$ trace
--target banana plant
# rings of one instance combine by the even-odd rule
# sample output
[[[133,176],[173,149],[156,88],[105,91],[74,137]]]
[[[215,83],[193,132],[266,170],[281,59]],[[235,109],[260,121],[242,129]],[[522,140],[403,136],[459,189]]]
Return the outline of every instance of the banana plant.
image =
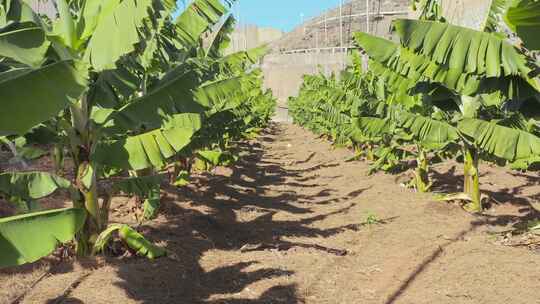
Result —
[[[540,134],[535,126],[538,113],[535,109],[539,100],[538,67],[534,58],[528,50],[514,46],[507,38],[509,33],[501,22],[503,16],[513,30],[520,26],[534,26],[534,1],[493,1],[481,32],[443,22],[439,1],[414,1],[422,12],[420,20],[396,20],[393,27],[401,42],[397,43],[363,33],[356,33],[356,42],[370,58],[369,69],[364,73],[355,73],[363,85],[340,91],[344,83],[323,75],[306,76],[298,97],[290,99],[290,109],[296,122],[317,133],[332,135],[342,126],[348,126],[347,138],[351,141],[370,145],[380,146],[373,155],[374,169],[389,167],[398,160],[409,155],[391,153],[400,148],[415,154],[417,166],[413,183],[419,191],[428,191],[432,183],[429,179],[429,155],[456,155],[459,146],[464,160],[464,191],[471,202],[466,208],[476,212],[481,211],[479,180],[479,163],[481,159],[503,163],[523,169],[538,161],[537,139]],[[385,133],[377,123],[391,121],[390,131]],[[362,102],[348,103],[346,95],[353,95]],[[377,139],[374,135],[386,136],[384,141]],[[414,148],[409,150],[403,146],[412,144]],[[526,43],[527,36],[523,30],[522,38]],[[524,7],[531,9],[526,15]]]
[[[84,1],[76,3],[58,2],[60,19],[54,21],[50,34],[51,38],[64,52],[79,61],[92,77],[85,94],[69,107],[69,114],[64,121],[64,130],[70,139],[69,148],[77,170],[75,183],[81,194],[88,217],[83,231],[78,238],[78,252],[84,255],[90,252],[93,241],[108,225],[103,220],[109,212],[107,204],[100,205],[97,200],[100,193],[98,188],[103,169],[129,170],[133,171],[163,167],[168,159],[187,145],[197,128],[197,119],[208,105],[208,100],[197,100],[197,96],[216,89],[218,83],[199,88],[204,81],[191,65],[184,65],[184,61],[169,60],[168,70],[158,73],[147,73],[139,67],[148,65],[143,55],[153,57],[158,52],[147,52],[168,36],[163,34],[164,28],[172,29],[174,39],[171,44],[180,52],[190,53],[195,39],[217,22],[226,9],[217,1],[196,1],[174,21],[171,16],[176,6],[170,1],[123,1],[115,2],[97,1]]]
[[[362,90],[357,90],[358,87],[366,85],[362,78],[358,77],[358,71],[350,69],[342,72],[339,78],[334,74],[327,77],[321,73],[313,76],[308,75],[304,76],[304,81],[298,97],[291,97],[289,100],[289,109],[295,122],[301,124],[315,133],[327,136],[336,144],[345,146],[349,145],[353,146],[356,144],[351,139],[351,135],[355,118],[360,116],[359,108],[367,104],[364,94],[358,94]]]
[[[267,124],[273,114],[275,101],[270,92],[262,90],[262,72],[252,67],[266,51],[262,48],[223,56],[233,22],[230,15],[223,23],[207,49],[202,39],[226,16],[227,8],[218,0],[195,0],[175,19],[171,13],[176,10],[175,1],[58,1],[59,19],[50,21],[36,15],[22,2],[11,0],[8,9],[4,39],[0,41],[0,54],[5,60],[0,63],[0,94],[4,94],[5,106],[11,113],[0,114],[0,136],[23,135],[36,125],[54,118],[54,129],[61,132],[74,165],[74,180],[70,182],[55,176],[36,173],[22,179],[16,171],[4,179],[12,183],[0,190],[14,201],[35,205],[34,201],[64,187],[71,191],[76,212],[62,211],[45,215],[62,218],[77,215],[75,223],[64,231],[51,233],[61,242],[76,237],[78,254],[100,253],[115,230],[128,247],[152,259],[166,252],[153,246],[131,228],[115,225],[108,227],[110,198],[120,192],[144,198],[144,219],[153,219],[159,206],[161,175],[178,158],[188,167],[192,157],[210,149],[220,148],[225,153],[232,141],[251,136]],[[45,242],[37,245],[33,260],[50,252],[54,246]],[[1,265],[15,265],[31,261],[27,259],[13,259]],[[112,180],[113,189],[101,188],[104,179]],[[27,217],[13,219],[24,229]],[[41,91],[46,88],[51,93],[43,98]],[[28,216],[42,217],[41,213],[30,212]],[[182,179],[186,181],[186,171],[182,170]],[[229,7],[233,1],[224,1]],[[42,227],[44,235],[50,233]],[[21,246],[29,246],[22,240]]]
[[[521,142],[524,130],[512,129],[495,123],[519,110],[525,115],[529,114],[525,105],[535,101],[538,93],[535,77],[535,64],[528,56],[496,34],[476,31],[444,23],[429,21],[399,20],[393,23],[401,40],[401,45],[362,33],[357,34],[357,41],[373,60],[400,75],[416,82],[446,87],[455,97],[436,101],[435,106],[444,107],[458,115],[458,120],[443,126],[446,131],[457,128],[463,144],[465,163],[464,171],[465,175],[464,190],[471,198],[470,210],[481,211],[478,165],[481,154],[492,155],[513,162],[536,157],[538,152],[525,147],[533,146],[537,135],[531,134],[531,141]],[[516,143],[509,148],[527,152],[519,153],[502,153],[493,147],[504,142],[508,143]],[[480,138],[473,137],[482,125],[474,122],[485,121],[491,128],[485,129],[492,132]],[[418,86],[402,81],[410,92],[418,91]],[[432,121],[426,119],[421,126],[427,128]],[[507,137],[511,132],[513,140]]]
[[[0,53],[3,58],[0,91],[5,111],[0,114],[0,135],[22,135],[39,123],[55,117],[69,140],[68,149],[75,164],[74,203],[78,211],[57,213],[62,217],[77,215],[72,235],[77,234],[77,249],[80,254],[88,254],[98,236],[107,226],[108,204],[98,204],[99,180],[114,173],[164,167],[167,160],[189,145],[213,101],[227,98],[242,83],[238,78],[218,79],[203,65],[188,58],[197,46],[201,36],[220,20],[226,9],[219,1],[207,0],[194,1],[176,20],[169,16],[175,9],[174,1],[72,1],[58,0],[59,19],[48,22],[35,14],[23,2],[12,0],[7,7],[4,33]],[[21,259],[5,262],[11,265],[22,263]],[[150,69],[148,73],[140,68],[145,65]],[[63,241],[68,238],[63,235],[58,240]],[[26,218],[15,222],[28,222]],[[26,14],[14,14],[18,10]]]
[[[22,136],[33,127],[55,116],[82,95],[87,84],[87,74],[78,70],[75,62],[66,58],[59,58],[55,61],[46,61],[43,56],[51,44],[45,37],[45,33],[38,25],[39,19],[25,3],[17,1],[3,1],[2,12],[2,45],[0,55],[4,59],[1,65],[0,84],[0,97],[3,109],[0,114],[0,136]],[[54,250],[58,243],[70,240],[79,232],[85,221],[86,215],[83,208],[73,208],[35,212],[0,219],[0,267],[11,266],[32,262]],[[7,172],[1,174],[2,186],[1,192],[11,200],[28,203],[25,207],[31,207],[31,201],[49,194],[60,186],[65,186],[65,182],[40,173],[29,173]]]

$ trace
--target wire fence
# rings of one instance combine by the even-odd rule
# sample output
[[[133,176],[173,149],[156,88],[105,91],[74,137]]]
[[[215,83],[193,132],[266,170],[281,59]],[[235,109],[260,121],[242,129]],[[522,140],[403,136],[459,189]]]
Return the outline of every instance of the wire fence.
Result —
[[[262,33],[253,26],[244,23],[239,9],[232,9],[240,24],[233,39],[232,45],[236,51],[243,50],[276,40],[278,40],[273,46],[274,51],[284,54],[299,53],[327,52],[338,53],[345,52],[354,47],[353,34],[359,31],[370,33],[387,38],[391,38],[390,29],[390,23],[393,19],[407,17],[409,13],[409,0],[364,0],[346,1],[340,0],[335,8],[324,10],[317,16],[305,20],[289,33],[284,33],[282,39],[278,39],[279,35],[268,37],[268,32]]]
[[[332,47],[339,47],[340,49],[353,48],[354,44],[352,38],[353,32],[360,31],[381,36],[390,36],[390,25],[388,20],[401,17],[405,17],[409,15],[408,0],[401,1],[367,0],[358,0],[356,1],[340,1],[338,8],[327,10],[323,12],[320,16],[310,19],[302,25],[302,30],[304,37],[311,37],[312,45],[309,49],[322,50]],[[395,5],[389,5],[390,2]]]

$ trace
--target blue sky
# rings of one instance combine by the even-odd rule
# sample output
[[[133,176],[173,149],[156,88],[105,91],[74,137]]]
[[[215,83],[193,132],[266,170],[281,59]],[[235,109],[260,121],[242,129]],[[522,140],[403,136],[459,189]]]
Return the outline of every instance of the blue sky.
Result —
[[[238,0],[233,10],[237,18],[240,17],[240,24],[254,24],[260,26],[277,28],[286,31],[290,31],[296,26],[300,24],[302,13],[305,19],[316,16],[323,12],[324,10],[338,6],[340,0]],[[189,3],[190,0],[185,1]]]
[[[278,28],[285,31],[289,31],[301,23],[302,13],[305,20],[321,14],[324,10],[338,6],[340,0],[251,0],[239,0],[234,9],[236,16],[240,11],[240,23],[255,24],[261,26]]]

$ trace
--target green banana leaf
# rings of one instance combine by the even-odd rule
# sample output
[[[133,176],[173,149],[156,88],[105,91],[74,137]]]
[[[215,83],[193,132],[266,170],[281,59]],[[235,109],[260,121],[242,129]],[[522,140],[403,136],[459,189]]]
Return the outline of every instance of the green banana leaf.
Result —
[[[49,152],[40,148],[32,146],[27,146],[19,148],[18,147],[18,152],[21,157],[28,160],[32,160],[40,158],[43,156],[48,154]]]
[[[19,197],[23,199],[39,199],[47,196],[59,189],[70,189],[72,186],[69,181],[61,177],[49,173],[41,172],[11,172],[0,174],[0,192],[9,196]]]
[[[334,125],[340,125],[347,124],[351,123],[351,118],[342,112],[340,108],[329,103],[322,103],[318,105],[318,108],[321,118],[327,122]]]
[[[203,160],[207,163],[211,164],[213,166],[225,165],[226,166],[232,164],[235,160],[234,156],[231,153],[217,150],[199,150],[201,151],[197,151],[197,157],[201,158]]]
[[[86,87],[86,75],[82,74],[75,69],[70,62],[64,62],[55,63],[35,70],[27,70],[12,77],[6,78],[0,81],[0,123],[0,136],[15,134],[22,135],[36,125],[55,116],[71,102],[78,99]]]
[[[83,31],[77,44],[82,45],[88,38],[88,44],[85,51],[84,58],[96,71],[102,71],[116,68],[116,63],[121,57],[135,51],[135,45],[143,40],[141,33],[143,29],[155,15],[158,8],[153,6],[159,2],[151,0],[94,0],[92,1],[87,1],[82,13],[82,17],[78,26]]]
[[[151,131],[138,135],[129,136],[123,139],[118,140],[104,141],[98,145],[92,158],[99,163],[107,166],[132,170],[140,170],[152,167],[157,168],[161,168],[165,166],[168,159],[180,151],[190,143],[191,139],[195,132],[201,128],[201,123],[200,116],[196,114],[187,113],[174,115],[164,126],[163,128]]]
[[[411,90],[417,85],[419,79],[405,77],[386,67],[382,64],[376,61],[371,60],[369,63],[369,67],[373,73],[377,74],[378,81],[380,86],[377,88],[386,88],[384,94],[379,91],[380,99],[387,99],[389,104],[399,104],[404,106],[408,109],[422,104],[420,98],[413,95]],[[389,94],[388,98],[384,98],[385,94]]]
[[[151,243],[135,230],[129,226],[124,224],[112,224],[99,235],[92,252],[95,254],[102,252],[112,237],[114,232],[118,231],[118,236],[125,242],[128,247],[135,251],[138,255],[148,257],[146,258],[152,259],[164,256],[168,253],[166,250]]]
[[[237,93],[242,86],[245,76],[229,78],[201,85],[195,72],[183,70],[185,71],[177,71],[177,75],[173,76],[165,76],[162,80],[162,84],[155,87],[146,95],[134,100],[119,110],[111,116],[112,125],[109,131],[119,133],[129,130],[135,130],[142,126],[148,129],[154,129],[162,126],[166,117],[172,115],[193,113],[191,115],[198,115],[203,113],[215,103],[224,100]],[[188,69],[186,66],[182,66],[178,69]]]
[[[374,138],[379,138],[384,135],[392,133],[394,129],[394,123],[390,119],[386,119],[374,117],[361,117],[356,120],[356,127],[364,134],[369,137]]]
[[[516,75],[526,78],[532,70],[527,57],[512,45],[504,40],[496,34],[477,31],[467,28],[439,22],[402,19],[393,22],[396,32],[400,36],[402,45],[410,50],[427,57],[438,64],[460,72],[491,77],[498,77]]]
[[[447,87],[465,95],[472,95],[478,92],[481,88],[480,80],[478,76],[461,71],[435,62],[428,57],[405,48],[394,42],[379,37],[364,33],[356,33],[355,38],[360,47],[365,50],[372,60],[370,64],[379,71],[376,75],[380,73],[382,68],[391,70],[405,79],[397,78],[388,72],[381,74],[384,81],[389,80],[388,84],[393,90],[400,89],[391,93],[397,94],[403,98],[404,94],[417,83],[428,80],[440,83]],[[372,64],[376,62],[379,64]]]
[[[152,129],[159,128],[163,123],[164,118],[168,115],[172,115],[184,113],[202,113],[210,106],[197,102],[194,98],[193,91],[200,86],[200,79],[196,72],[192,71],[189,66],[183,64],[163,77],[155,87],[151,88],[147,94],[139,98],[133,100],[109,117],[112,122],[112,126],[110,132],[123,133],[129,130],[136,130],[143,126],[147,129]]]
[[[66,209],[52,210],[27,214],[4,218],[0,218],[0,268],[14,266],[33,262],[49,254],[56,248],[59,243],[63,243],[71,240],[82,227],[85,221],[86,213],[83,209],[70,208]]]
[[[206,56],[213,58],[222,58],[225,51],[229,46],[231,41],[231,35],[235,28],[236,21],[232,13],[221,25],[219,29],[214,33],[209,45],[205,50]]]
[[[522,39],[526,47],[532,50],[540,50],[540,39],[538,39],[538,35],[540,28],[540,1],[532,0],[518,0],[513,2],[512,5],[508,10],[504,18],[509,27]]]
[[[56,4],[59,14],[59,18],[53,21],[53,30],[56,36],[62,41],[64,45],[70,48],[74,48],[77,38],[76,36],[75,21],[71,14],[68,2],[68,0],[57,0]]]
[[[38,147],[30,145],[27,145],[27,141],[25,137],[19,136],[12,141],[14,142],[17,155],[23,158],[28,160],[32,160],[37,159],[49,153],[48,152]],[[0,137],[0,143],[2,142],[9,146],[10,140],[5,137]]]
[[[4,0],[2,6],[0,6],[0,27],[5,27],[5,26],[14,22],[18,23],[33,22],[37,24],[39,23],[39,18],[29,5],[25,1],[13,0]]]
[[[496,33],[497,32],[502,32],[505,30],[501,26],[504,17],[508,9],[514,0],[492,0],[486,19],[482,27],[483,31]]]
[[[29,22],[24,23],[18,23],[12,24],[7,27],[1,29],[0,34],[0,56],[4,57],[8,57],[14,60],[32,67],[39,67],[44,62],[46,53],[51,43],[45,39],[45,34],[41,27],[36,26],[36,24]]]
[[[176,39],[179,40],[182,46],[188,49],[198,46],[201,35],[207,31],[220,20],[223,15],[227,12],[227,8],[218,0],[195,0],[176,18],[175,22],[177,35]]]
[[[474,144],[478,148],[484,152],[488,153],[512,162],[519,160],[528,159],[540,155],[540,138],[528,132],[498,125],[494,122],[489,122],[477,119],[469,118],[459,122],[458,127],[459,131],[470,139]]]
[[[148,220],[154,218],[157,214],[160,204],[160,185],[163,178],[161,175],[155,175],[153,176],[149,176],[133,177],[115,182],[113,187],[116,191],[120,191],[129,195],[136,195],[144,199],[143,206],[143,218]]]
[[[459,135],[457,129],[448,123],[444,121],[437,120],[427,117],[421,115],[404,112],[400,113],[401,120],[400,126],[411,132],[415,138],[419,141],[424,148],[431,149],[441,149],[453,142],[459,139]]]
[[[184,170],[181,170],[176,177],[173,185],[179,187],[181,187],[186,186],[190,184],[190,174],[188,171]]]
[[[161,204],[160,197],[160,188],[158,187],[152,190],[148,195],[148,197],[144,200],[143,205],[143,219],[146,220],[150,220],[156,218],[157,215]]]
[[[420,10],[419,14],[418,19],[423,20],[444,21],[444,17],[442,15],[442,8],[440,0],[412,0],[412,8],[414,12]]]
[[[423,53],[424,49],[413,50],[402,46],[386,39],[358,32],[355,36],[358,45],[363,48],[373,60],[370,64],[378,71],[391,88],[393,93],[398,95],[398,100],[409,98],[405,93],[418,82],[428,81],[440,84],[463,95],[473,96],[480,94],[489,94],[495,92],[501,92],[506,98],[499,101],[500,106],[507,100],[525,100],[535,96],[538,92],[538,85],[535,80],[525,75],[503,75],[499,77],[488,77],[484,75],[476,74],[458,67],[438,62],[433,58]],[[457,53],[461,52],[457,49],[461,47],[466,54],[470,46],[454,45],[452,51]],[[406,79],[400,78],[382,70],[382,68],[391,70]],[[441,24],[429,21],[428,25],[438,28]],[[492,38],[500,40],[502,46],[513,48],[499,38]],[[504,62],[512,63],[511,57],[503,58]],[[475,61],[472,65],[476,67],[476,58],[466,58]],[[475,31],[476,34],[493,35]],[[521,54],[518,58],[525,60]],[[377,62],[378,66],[372,63]],[[466,63],[471,64],[471,60]]]
[[[127,225],[123,225],[119,230],[119,235],[127,244],[130,248],[136,251],[138,255],[145,256],[150,259],[161,257],[166,255],[166,251],[162,248],[155,245],[151,243],[147,240],[139,233]]]
[[[236,94],[243,89],[243,83],[246,79],[246,76],[238,76],[212,82],[204,85],[196,89],[193,94],[195,99],[198,103],[211,106],[215,103],[226,100],[232,96]]]
[[[531,156],[533,157],[522,159],[517,160],[514,162],[510,163],[510,168],[514,170],[526,170],[530,169],[531,166],[536,166],[540,165],[540,156]]]
[[[144,196],[148,194],[153,189],[160,185],[163,178],[163,176],[159,175],[153,175],[150,176],[133,177],[116,181],[113,186],[114,192],[122,192],[129,195],[133,195]]]

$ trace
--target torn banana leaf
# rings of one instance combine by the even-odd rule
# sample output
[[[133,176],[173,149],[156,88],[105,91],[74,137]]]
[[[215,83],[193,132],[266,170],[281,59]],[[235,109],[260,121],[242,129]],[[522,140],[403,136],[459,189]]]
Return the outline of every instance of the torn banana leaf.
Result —
[[[77,208],[52,210],[32,213],[10,217],[0,218],[0,268],[5,267],[20,265],[33,262],[51,253],[57,247],[59,243],[64,243],[74,238],[75,234],[82,228],[86,218],[86,214],[85,210]]]

